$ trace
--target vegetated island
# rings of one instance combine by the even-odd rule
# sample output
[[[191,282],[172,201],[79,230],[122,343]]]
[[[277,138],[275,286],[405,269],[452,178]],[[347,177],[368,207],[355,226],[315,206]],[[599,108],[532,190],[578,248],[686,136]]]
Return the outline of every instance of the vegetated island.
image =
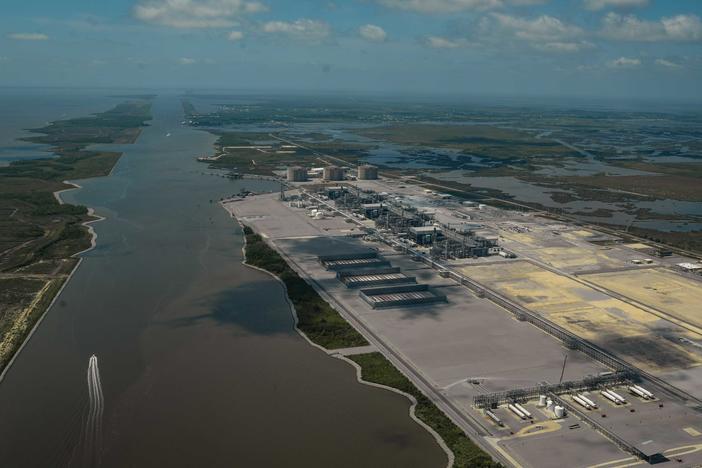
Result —
[[[0,167],[0,372],[6,366],[52,301],[80,260],[73,255],[90,247],[93,238],[84,223],[96,220],[86,207],[60,203],[55,193],[75,186],[64,181],[109,175],[122,153],[87,149],[88,145],[100,143],[128,144],[136,140],[150,116],[151,103],[149,99],[134,98],[124,102],[105,112],[85,117],[55,121],[45,127],[31,130],[38,135],[23,139],[30,142],[50,145],[56,157],[43,159],[14,161],[7,167]]]
[[[248,226],[244,226],[246,263],[271,272],[283,281],[286,286],[288,295],[295,308],[298,318],[298,328],[314,343],[327,349],[334,349],[363,346],[369,343],[302,278],[292,269],[282,257]],[[348,356],[362,368],[362,378],[366,381],[394,388],[412,396],[416,400],[415,415],[438,434],[453,453],[455,467],[497,467],[501,466],[482,450],[408,379],[379,352]]]

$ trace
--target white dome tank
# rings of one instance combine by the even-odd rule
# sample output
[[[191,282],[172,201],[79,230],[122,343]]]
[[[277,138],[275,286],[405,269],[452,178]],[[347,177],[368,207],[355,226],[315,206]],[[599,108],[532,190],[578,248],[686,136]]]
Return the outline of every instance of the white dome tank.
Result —
[[[564,407],[560,406],[555,406],[554,411],[556,418],[563,418],[565,414]]]

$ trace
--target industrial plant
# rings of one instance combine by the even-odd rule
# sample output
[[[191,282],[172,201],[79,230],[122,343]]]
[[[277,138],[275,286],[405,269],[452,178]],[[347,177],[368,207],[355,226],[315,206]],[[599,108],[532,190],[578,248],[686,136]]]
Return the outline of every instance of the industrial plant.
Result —
[[[477,200],[463,199],[409,179],[383,179],[374,166],[359,166],[356,173],[329,165],[312,178],[309,169],[289,168],[287,187],[279,194],[258,195],[223,205],[243,223],[252,227],[326,300],[481,447],[506,466],[595,466],[606,468],[644,463],[673,463],[691,466],[702,461],[702,322],[698,309],[702,290],[699,260],[676,254],[656,256],[646,243],[633,243],[586,226],[569,224],[542,214],[492,207]]]

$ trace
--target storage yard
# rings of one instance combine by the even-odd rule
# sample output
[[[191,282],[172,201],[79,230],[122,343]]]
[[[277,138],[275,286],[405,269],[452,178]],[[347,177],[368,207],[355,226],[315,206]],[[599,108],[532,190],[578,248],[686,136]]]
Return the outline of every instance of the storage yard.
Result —
[[[289,187],[283,195],[261,195],[224,203],[225,208],[264,237],[322,296],[477,443],[506,465],[538,467],[583,466],[611,467],[656,462],[686,466],[702,463],[702,414],[698,409],[702,395],[702,336],[676,322],[675,318],[697,327],[702,313],[695,305],[702,282],[673,270],[676,263],[698,261],[680,257],[650,259],[651,253],[622,244],[616,238],[530,214],[503,210],[457,200],[407,183],[382,180],[360,180],[351,185]]]

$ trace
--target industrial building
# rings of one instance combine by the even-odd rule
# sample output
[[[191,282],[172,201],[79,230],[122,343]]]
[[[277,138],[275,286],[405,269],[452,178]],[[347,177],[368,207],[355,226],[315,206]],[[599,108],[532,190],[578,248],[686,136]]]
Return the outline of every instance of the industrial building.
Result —
[[[287,180],[291,182],[302,182],[307,181],[308,177],[308,173],[307,169],[299,166],[291,166],[293,167],[288,167],[287,172]]]
[[[378,167],[371,165],[362,165],[358,167],[358,172],[357,176],[358,180],[376,180],[378,177]]]
[[[416,283],[416,278],[407,276],[401,272],[399,267],[387,267],[385,268],[378,268],[343,270],[337,272],[337,278],[349,288],[355,288],[379,285],[386,285],[404,283]]]
[[[364,216],[369,219],[376,219],[381,216],[385,211],[385,206],[381,203],[365,203],[361,205],[361,208]]]
[[[375,252],[366,252],[368,253],[345,254],[326,256],[320,256],[319,259],[320,263],[328,270],[334,271],[363,268],[373,268],[390,267],[390,262],[386,261]]]
[[[445,295],[438,294],[425,284],[411,284],[405,285],[367,289],[360,290],[360,297],[373,308],[393,307],[403,305],[407,305],[428,304],[448,301]]]
[[[442,231],[439,227],[432,225],[428,226],[413,226],[409,228],[410,238],[420,245],[430,245],[434,243],[443,238]]]
[[[344,169],[340,167],[336,166],[328,166],[323,168],[323,179],[329,181],[340,181],[344,179]]]

